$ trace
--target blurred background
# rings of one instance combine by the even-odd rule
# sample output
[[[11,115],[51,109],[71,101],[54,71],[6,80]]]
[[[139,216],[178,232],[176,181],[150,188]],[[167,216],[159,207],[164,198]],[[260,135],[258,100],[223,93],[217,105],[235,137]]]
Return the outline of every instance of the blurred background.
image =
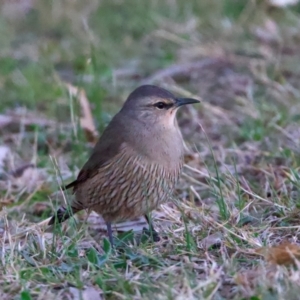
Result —
[[[174,0],[162,1],[153,0],[145,2],[129,0],[106,1],[92,0],[83,1],[69,0],[62,1],[2,0],[0,22],[0,76],[1,92],[0,107],[1,111],[23,107],[42,112],[49,116],[65,121],[70,112],[65,86],[65,81],[84,89],[93,108],[94,116],[99,126],[106,121],[105,116],[115,112],[119,105],[133,88],[142,83],[146,82],[164,85],[176,85],[202,98],[213,106],[221,107],[230,114],[235,110],[242,110],[244,114],[254,117],[259,113],[271,112],[275,101],[277,105],[284,107],[284,111],[280,111],[279,119],[287,109],[288,104],[292,105],[291,98],[298,98],[299,56],[300,23],[299,18],[300,6],[296,0],[263,0],[241,1],[237,0],[187,1]]]
[[[68,82],[84,88],[89,99],[95,108],[95,115],[102,106],[109,111],[114,110],[113,103],[124,99],[129,92],[144,80],[163,84],[172,80],[214,105],[229,109],[236,104],[233,98],[238,96],[259,106],[258,98],[269,98],[269,103],[274,101],[274,93],[284,92],[278,87],[278,91],[260,91],[256,83],[266,83],[268,78],[274,85],[289,86],[293,97],[296,93],[299,68],[298,64],[299,18],[300,7],[297,1],[285,0],[266,0],[240,1],[236,0],[188,1],[173,0],[163,1],[107,1],[89,0],[85,1],[67,0],[63,1],[1,0],[1,58],[0,62],[1,82],[1,109],[25,106],[30,109],[37,109],[65,120],[65,93],[61,82]],[[153,76],[157,72],[175,65],[179,70],[170,71],[157,77]],[[184,68],[185,63],[192,63],[190,68]],[[289,7],[288,2],[297,3]]]

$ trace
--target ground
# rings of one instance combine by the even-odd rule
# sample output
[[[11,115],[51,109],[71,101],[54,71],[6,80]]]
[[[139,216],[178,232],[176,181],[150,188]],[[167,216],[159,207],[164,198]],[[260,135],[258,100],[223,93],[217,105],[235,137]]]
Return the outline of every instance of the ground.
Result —
[[[2,299],[276,299],[299,299],[300,285],[299,258],[300,140],[300,5],[285,6],[285,1],[241,1],[235,0],[179,1],[89,0],[85,1],[3,0],[1,4],[0,25],[0,239],[0,294]],[[133,89],[143,83],[157,84],[180,96],[192,96],[202,100],[200,105],[182,108],[177,117],[186,143],[185,168],[173,199],[153,213],[154,223],[162,238],[160,242],[152,243],[144,237],[139,241],[139,233],[145,224],[142,220],[120,224],[116,250],[110,248],[100,216],[83,214],[56,228],[45,228],[41,222],[50,217],[57,207],[72,197],[61,193],[60,185],[74,179],[87,158],[96,139]]]

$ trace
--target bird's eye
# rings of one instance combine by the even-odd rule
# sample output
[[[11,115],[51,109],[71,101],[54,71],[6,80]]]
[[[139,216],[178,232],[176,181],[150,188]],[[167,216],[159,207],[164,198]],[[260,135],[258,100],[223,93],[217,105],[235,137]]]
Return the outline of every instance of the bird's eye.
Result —
[[[159,102],[155,104],[155,108],[156,107],[159,109],[164,109],[167,105],[166,104],[162,102]]]

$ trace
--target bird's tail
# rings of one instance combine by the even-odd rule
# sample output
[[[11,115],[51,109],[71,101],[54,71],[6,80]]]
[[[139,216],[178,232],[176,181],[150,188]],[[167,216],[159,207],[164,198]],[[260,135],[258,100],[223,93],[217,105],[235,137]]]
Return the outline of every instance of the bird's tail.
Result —
[[[54,216],[53,215],[48,223],[49,226],[54,224],[57,223],[61,223],[70,218],[73,214],[73,210],[69,209],[64,208],[66,207],[62,207],[58,209]]]

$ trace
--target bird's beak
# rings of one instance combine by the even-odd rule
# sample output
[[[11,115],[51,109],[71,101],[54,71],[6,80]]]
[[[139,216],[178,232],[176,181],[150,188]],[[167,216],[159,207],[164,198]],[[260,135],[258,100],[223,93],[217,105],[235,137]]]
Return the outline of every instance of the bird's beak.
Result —
[[[176,98],[176,106],[179,107],[183,105],[198,103],[200,103],[200,101],[195,99],[189,98]]]

